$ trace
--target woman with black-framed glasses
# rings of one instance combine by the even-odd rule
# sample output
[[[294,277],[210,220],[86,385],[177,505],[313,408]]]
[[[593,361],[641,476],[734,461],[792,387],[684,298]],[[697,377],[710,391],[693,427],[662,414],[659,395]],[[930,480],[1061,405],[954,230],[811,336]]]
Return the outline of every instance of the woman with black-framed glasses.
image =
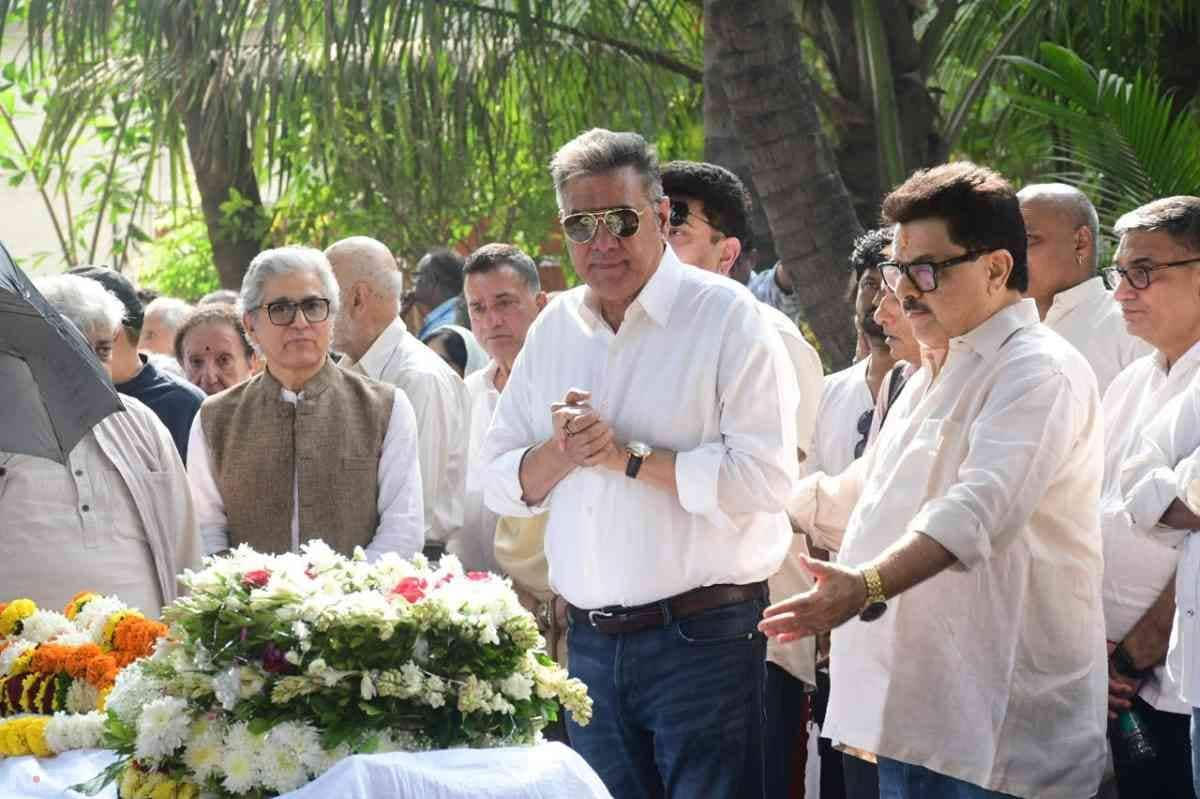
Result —
[[[208,398],[192,426],[189,447],[196,447],[188,473],[205,550],[211,554],[245,543],[264,553],[295,552],[303,542],[318,537],[346,556],[360,545],[370,556],[393,550],[406,557],[420,551],[424,541],[423,503],[417,457],[415,415],[406,396],[392,387],[337,367],[328,354],[338,308],[339,288],[328,261],[321,250],[287,247],[263,252],[251,262],[238,300],[245,331],[266,365],[262,373]]]

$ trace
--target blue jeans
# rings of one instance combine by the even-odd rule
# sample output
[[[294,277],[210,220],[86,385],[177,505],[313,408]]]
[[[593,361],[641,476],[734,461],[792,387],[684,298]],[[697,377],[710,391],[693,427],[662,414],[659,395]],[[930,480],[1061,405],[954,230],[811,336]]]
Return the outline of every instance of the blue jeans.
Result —
[[[1193,789],[1197,799],[1200,799],[1200,708],[1192,708],[1191,730],[1192,752],[1192,769]]]
[[[752,600],[706,611],[666,626],[625,635],[606,635],[587,625],[570,621],[568,639],[570,672],[585,683],[594,702],[593,720],[586,728],[567,720],[572,745],[598,774],[616,799],[724,799],[762,799],[764,790],[764,730],[765,638],[756,629],[767,602]]]
[[[880,757],[878,763],[880,799],[1013,799],[1010,795],[989,790],[977,785],[931,771],[926,768]]]

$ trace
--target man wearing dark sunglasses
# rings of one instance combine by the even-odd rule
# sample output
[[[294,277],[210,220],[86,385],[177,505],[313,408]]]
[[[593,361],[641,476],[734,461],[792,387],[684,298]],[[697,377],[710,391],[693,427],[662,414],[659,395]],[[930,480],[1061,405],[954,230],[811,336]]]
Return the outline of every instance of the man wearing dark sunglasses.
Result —
[[[483,449],[485,502],[501,515],[528,516],[549,510],[544,541],[553,590],[569,602],[569,656],[572,672],[588,685],[596,710],[586,728],[567,721],[572,744],[599,774],[612,794],[626,799],[763,796],[765,641],[755,624],[767,602],[767,578],[778,569],[792,537],[783,509],[797,472],[795,418],[797,388],[782,343],[744,288],[721,276],[685,266],[665,242],[671,214],[653,150],[639,134],[589,130],[560,149],[551,164],[565,238],[581,285],[553,300],[534,322],[499,401]]]
[[[1096,795],[1105,765],[1105,702],[1107,682],[1101,603],[1102,552],[1098,508],[1103,464],[1102,417],[1094,373],[1079,352],[1040,322],[1035,301],[1020,297],[1027,287],[1026,234],[1016,193],[1003,177],[970,163],[957,162],[917,172],[884,199],[884,221],[897,225],[891,260],[881,268],[921,341],[939,327],[950,339],[943,361],[914,374],[871,448],[839,479],[846,529],[836,565],[807,560],[817,588],[769,607],[762,627],[784,641],[838,628],[832,639],[832,687],[825,734],[846,747],[877,753],[881,797],[1075,797]]]

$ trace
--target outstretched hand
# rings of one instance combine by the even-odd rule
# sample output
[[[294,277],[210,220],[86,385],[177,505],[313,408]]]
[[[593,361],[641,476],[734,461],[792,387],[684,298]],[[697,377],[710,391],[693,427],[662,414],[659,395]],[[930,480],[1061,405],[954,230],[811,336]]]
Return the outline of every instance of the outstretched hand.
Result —
[[[764,611],[764,617],[758,626],[763,633],[781,643],[786,643],[831,630],[855,616],[862,608],[867,595],[866,583],[860,571],[836,564],[819,561],[804,555],[798,555],[801,564],[815,580],[814,586],[808,590],[772,605]]]

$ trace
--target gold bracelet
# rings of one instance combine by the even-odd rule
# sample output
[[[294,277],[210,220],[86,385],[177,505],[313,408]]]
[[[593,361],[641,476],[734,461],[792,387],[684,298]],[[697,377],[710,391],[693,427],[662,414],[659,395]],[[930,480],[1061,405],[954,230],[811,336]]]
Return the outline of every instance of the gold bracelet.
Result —
[[[863,609],[877,603],[881,603],[885,602],[887,598],[878,569],[874,567],[864,567],[861,571],[867,590],[866,597],[863,605]]]

